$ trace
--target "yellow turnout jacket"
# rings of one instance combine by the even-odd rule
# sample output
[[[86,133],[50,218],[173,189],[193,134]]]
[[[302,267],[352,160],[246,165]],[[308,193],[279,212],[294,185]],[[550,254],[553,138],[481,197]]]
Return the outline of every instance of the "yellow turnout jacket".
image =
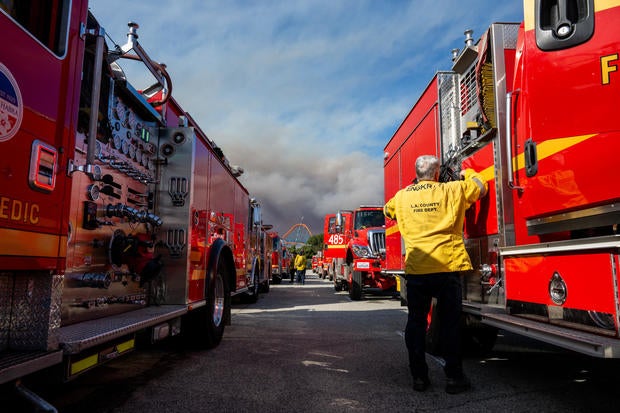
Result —
[[[296,270],[302,270],[306,269],[306,258],[303,254],[299,254],[295,259],[294,265]]]
[[[384,214],[389,218],[397,220],[398,227],[406,247],[406,264],[405,273],[410,274],[425,274],[443,272],[463,271],[472,269],[471,261],[465,249],[462,235],[465,211],[475,202],[487,193],[488,186],[482,177],[471,169],[466,169],[464,180],[441,183],[433,181],[421,181],[398,191],[384,206]]]

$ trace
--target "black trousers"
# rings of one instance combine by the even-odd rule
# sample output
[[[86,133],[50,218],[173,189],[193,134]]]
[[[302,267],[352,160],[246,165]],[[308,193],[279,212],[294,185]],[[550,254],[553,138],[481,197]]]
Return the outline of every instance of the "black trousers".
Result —
[[[441,352],[446,364],[444,368],[445,373],[448,378],[460,378],[463,374],[462,368],[460,322],[462,303],[462,292],[461,279],[458,272],[416,275],[407,274],[407,292],[408,320],[405,332],[405,340],[409,355],[409,360],[411,372],[414,378],[428,378],[428,367],[426,361],[426,348],[427,318],[433,297],[437,298],[437,314],[440,324],[440,332],[439,336]]]

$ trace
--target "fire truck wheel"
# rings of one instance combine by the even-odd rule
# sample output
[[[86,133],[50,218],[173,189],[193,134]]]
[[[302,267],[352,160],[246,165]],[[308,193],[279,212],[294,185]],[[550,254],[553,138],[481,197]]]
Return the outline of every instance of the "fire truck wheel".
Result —
[[[463,351],[468,354],[480,356],[485,355],[492,351],[497,339],[498,329],[494,327],[481,325],[474,327],[467,327],[463,328],[462,333]]]
[[[275,284],[281,284],[282,278],[278,275],[273,275],[272,278],[272,283]]]
[[[270,284],[269,280],[265,280],[260,286],[260,292],[264,293],[268,293],[270,290]]]
[[[349,290],[349,295],[352,300],[357,301],[362,300],[362,273],[359,271],[352,271],[351,282]]]
[[[259,292],[264,293],[268,293],[270,290],[270,277],[268,276],[263,282],[259,284]],[[271,262],[272,261],[268,261],[266,264],[266,268],[270,268],[272,267]],[[261,274],[265,271],[262,267],[261,270],[260,268]]]
[[[224,263],[220,261],[217,266],[217,269],[209,281],[208,288],[206,292],[208,305],[193,311],[183,320],[185,325],[183,328],[185,338],[188,345],[192,347],[205,348],[215,348],[220,342],[224,333],[226,315],[230,304],[230,294],[226,280],[226,276],[228,272]]]
[[[223,263],[220,261],[217,272],[211,281],[208,293],[209,298],[207,308],[206,343],[206,347],[213,347],[217,346],[223,337],[225,322],[226,306],[230,301],[227,297],[227,284],[225,278],[225,271],[223,271]]]
[[[257,302],[259,297],[259,291],[260,287],[258,274],[254,273],[252,277],[252,285],[247,292],[243,294],[242,298],[245,303],[250,303],[252,304]]]
[[[334,279],[333,282],[335,291],[339,292],[345,290],[344,282],[341,280]]]

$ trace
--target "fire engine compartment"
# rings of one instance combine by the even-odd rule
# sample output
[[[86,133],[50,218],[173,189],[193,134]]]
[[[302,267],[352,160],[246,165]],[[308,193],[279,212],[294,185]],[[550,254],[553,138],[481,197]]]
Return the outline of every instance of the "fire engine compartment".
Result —
[[[88,20],[71,52],[84,59],[80,72],[66,88],[74,88],[73,121],[66,124],[74,130],[51,142],[36,141],[33,145],[28,182],[33,193],[57,196],[59,234],[38,234],[32,227],[17,236],[17,253],[27,250],[28,236],[37,233],[35,256],[42,252],[53,258],[27,260],[28,252],[15,270],[0,270],[0,381],[5,382],[64,361],[67,380],[104,362],[133,350],[139,333],[152,342],[187,331],[186,338],[205,348],[217,345],[230,318],[230,296],[243,293],[257,299],[259,283],[268,285],[271,266],[266,246],[260,206],[237,179],[244,170],[230,164],[222,152],[169,93],[172,85],[163,65],[153,62],[137,42],[137,24],[130,22],[127,44],[110,50],[104,41],[104,31],[82,3],[76,3],[66,24]],[[118,59],[124,58],[140,62],[155,76],[155,85],[137,91],[128,81]],[[77,62],[79,58],[58,59],[58,63]],[[57,241],[48,245],[39,241],[53,237]],[[70,70],[60,72],[70,77]]]
[[[71,211],[61,314],[62,326],[140,308],[155,300],[156,292],[148,291],[152,279],[158,276],[162,265],[154,258],[155,230],[164,222],[155,213],[154,195],[156,191],[158,150],[157,141],[163,118],[127,81],[117,63],[104,62],[100,87],[99,111],[104,116],[98,123],[94,157],[93,174],[72,173]],[[91,91],[98,86],[85,82],[82,87],[73,168],[78,169],[90,165],[88,136],[90,121],[89,112],[93,104]],[[84,68],[94,68],[98,51],[95,41],[87,41]]]
[[[592,37],[579,46],[557,40],[561,52],[542,50],[537,46],[539,20],[523,24],[495,23],[475,43],[470,30],[465,32],[465,48],[453,50],[452,70],[437,73],[385,147],[385,194],[387,200],[416,177],[412,164],[418,155],[427,153],[437,155],[442,161],[442,179],[449,180],[463,167],[477,170],[489,185],[489,194],[467,211],[464,233],[466,247],[474,269],[463,274],[464,312],[467,318],[599,357],[617,357],[618,318],[617,285],[617,188],[609,184],[609,177],[617,174],[611,146],[617,131],[617,117],[607,112],[613,105],[613,87],[601,86],[600,79],[592,74],[610,68],[604,65],[599,69],[601,48],[618,47],[608,32],[594,30]],[[404,268],[404,251],[396,222],[387,222],[386,235],[388,271],[396,274]],[[604,9],[596,15],[597,24],[605,25],[613,14]],[[563,106],[549,105],[550,95]],[[582,56],[573,62],[575,52]]]

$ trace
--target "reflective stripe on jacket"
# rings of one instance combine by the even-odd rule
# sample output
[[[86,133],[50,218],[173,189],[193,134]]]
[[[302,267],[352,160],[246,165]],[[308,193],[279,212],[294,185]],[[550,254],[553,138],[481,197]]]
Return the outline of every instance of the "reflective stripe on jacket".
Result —
[[[472,269],[471,261],[465,249],[462,235],[465,211],[480,198],[485,195],[488,187],[483,178],[471,169],[466,169],[464,180],[441,183],[433,181],[421,181],[398,191],[384,206],[384,213],[388,218],[395,219],[406,247],[406,264],[405,273],[410,274],[425,274],[443,272],[463,271]]]

